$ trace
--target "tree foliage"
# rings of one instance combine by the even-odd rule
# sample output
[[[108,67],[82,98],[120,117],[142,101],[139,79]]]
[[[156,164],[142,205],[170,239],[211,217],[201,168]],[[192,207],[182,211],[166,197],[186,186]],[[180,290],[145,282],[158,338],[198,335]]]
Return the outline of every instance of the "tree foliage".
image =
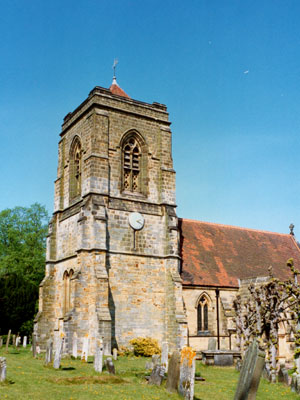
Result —
[[[29,207],[16,207],[13,209],[6,209],[0,212],[0,334],[4,334],[9,329],[26,333],[32,328],[32,320],[36,310],[36,304],[38,297],[38,286],[44,275],[45,255],[45,246],[48,220],[49,218],[46,208],[36,203]]]

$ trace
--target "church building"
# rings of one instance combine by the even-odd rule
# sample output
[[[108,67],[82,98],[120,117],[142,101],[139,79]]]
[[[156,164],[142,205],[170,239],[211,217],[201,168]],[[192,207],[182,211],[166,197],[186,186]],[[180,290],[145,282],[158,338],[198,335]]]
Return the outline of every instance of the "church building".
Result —
[[[284,265],[287,259],[293,257],[300,266],[299,248],[292,234],[286,235],[182,219],[176,216],[175,179],[172,156],[172,141],[169,118],[166,106],[155,102],[151,104],[131,99],[118,85],[114,77],[111,88],[95,87],[81,104],[64,118],[60,135],[54,209],[47,240],[46,273],[40,286],[39,311],[35,320],[35,334],[42,349],[50,337],[55,338],[62,331],[65,335],[66,351],[71,353],[72,336],[76,333],[79,340],[79,351],[84,337],[89,336],[89,353],[93,354],[97,337],[103,337],[105,353],[110,354],[112,347],[128,346],[131,339],[138,337],[150,337],[158,339],[159,343],[168,342],[170,351],[188,344],[197,350],[207,349],[209,338],[215,338],[218,348],[231,349],[235,344],[232,303],[243,280],[266,276],[271,264],[277,277],[285,277]]]

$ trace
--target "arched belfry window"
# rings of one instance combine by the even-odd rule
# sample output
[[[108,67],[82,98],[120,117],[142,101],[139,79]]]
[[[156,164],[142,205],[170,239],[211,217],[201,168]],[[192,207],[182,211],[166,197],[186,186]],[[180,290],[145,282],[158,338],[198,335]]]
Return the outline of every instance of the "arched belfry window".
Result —
[[[64,272],[63,279],[63,291],[64,289],[63,298],[63,304],[64,314],[68,312],[71,308],[71,283],[70,281],[74,273],[72,269],[69,272],[67,271]]]
[[[136,192],[142,192],[142,185],[141,160],[142,156],[141,147],[135,135],[130,135],[124,142],[122,148],[122,174],[123,172],[122,187],[123,191]]]
[[[76,137],[73,141],[71,148],[70,155],[70,198],[71,200],[81,195],[81,184],[82,162],[82,154],[81,143],[78,137]]]
[[[198,333],[201,332],[208,331],[208,300],[206,296],[204,295],[202,295],[199,300],[199,302],[197,308],[197,329]]]

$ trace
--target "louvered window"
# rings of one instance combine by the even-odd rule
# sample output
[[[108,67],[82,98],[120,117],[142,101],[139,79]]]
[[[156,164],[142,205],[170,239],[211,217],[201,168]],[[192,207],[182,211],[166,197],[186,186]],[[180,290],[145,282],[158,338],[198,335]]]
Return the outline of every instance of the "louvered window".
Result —
[[[130,137],[125,143],[123,147],[123,190],[127,191],[136,192],[140,192],[140,160],[141,154],[139,145],[137,141],[134,137]]]

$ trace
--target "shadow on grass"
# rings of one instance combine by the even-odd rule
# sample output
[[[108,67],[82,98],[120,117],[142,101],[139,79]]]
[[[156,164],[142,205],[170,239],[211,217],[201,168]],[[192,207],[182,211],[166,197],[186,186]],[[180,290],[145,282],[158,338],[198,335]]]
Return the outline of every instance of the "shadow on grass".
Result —
[[[74,367],[62,367],[61,370],[68,371],[77,369]]]
[[[15,382],[11,380],[6,380],[8,379],[4,380],[6,381],[0,382],[0,386],[6,386],[14,384]]]
[[[60,384],[64,385],[69,384],[67,385],[80,384],[115,384],[126,383],[126,380],[125,380],[120,377],[116,376],[80,376],[76,377],[66,378],[48,378],[47,380],[52,383]]]

